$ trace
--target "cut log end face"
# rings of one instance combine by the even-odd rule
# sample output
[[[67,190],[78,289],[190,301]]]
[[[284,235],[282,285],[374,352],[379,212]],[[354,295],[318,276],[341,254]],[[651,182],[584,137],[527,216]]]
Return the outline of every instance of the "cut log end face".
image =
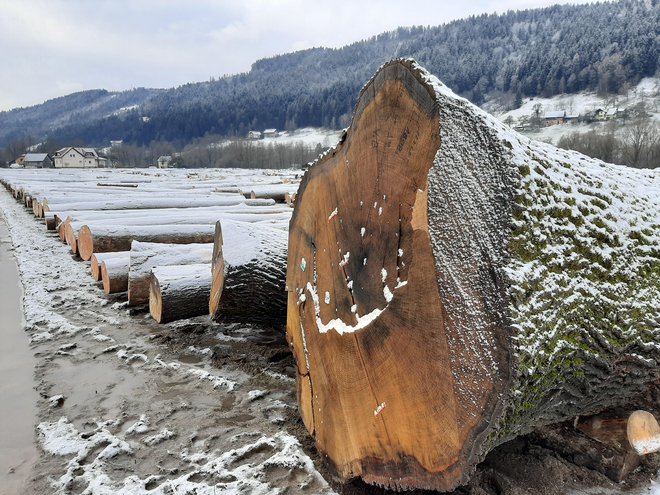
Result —
[[[660,451],[660,426],[654,416],[650,413],[646,411],[635,411],[630,415],[627,425],[627,433],[628,439],[631,445],[636,452],[641,455],[645,455]]]
[[[154,320],[158,323],[163,323],[163,311],[162,297],[160,288],[158,280],[154,277],[150,278],[149,295],[149,309],[150,313]]]
[[[438,105],[433,95],[406,66],[398,64],[387,67],[363,90],[352,126],[341,146],[309,169],[300,188],[290,228],[287,280],[288,298],[287,334],[298,364],[299,403],[304,423],[343,479],[359,476],[369,483],[396,489],[421,488],[448,490],[461,483],[472,466],[459,462],[467,456],[462,450],[478,421],[459,416],[453,376],[448,357],[447,320],[439,293],[427,216],[427,176],[440,145]],[[472,406],[472,417],[480,419],[479,406]]]

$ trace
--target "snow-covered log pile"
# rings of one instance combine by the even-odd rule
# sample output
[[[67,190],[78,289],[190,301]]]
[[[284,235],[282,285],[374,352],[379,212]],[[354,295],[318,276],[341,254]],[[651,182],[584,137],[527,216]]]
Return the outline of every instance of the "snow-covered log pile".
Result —
[[[394,61],[383,66],[361,92],[352,123],[339,145],[310,166],[299,188],[289,233],[287,283],[288,297],[287,336],[297,361],[299,404],[303,422],[341,479],[362,478],[367,482],[395,489],[423,488],[449,490],[467,480],[480,460],[496,445],[539,426],[625,404],[659,378],[660,355],[660,170],[636,170],[604,163],[522,137],[451,91],[412,61]]]
[[[274,321],[283,326],[285,319],[286,297],[284,282],[286,259],[286,232],[292,209],[268,197],[283,191],[295,194],[299,181],[296,171],[207,170],[199,174],[175,170],[160,171],[140,170],[10,170],[0,172],[0,181],[38,218],[43,218],[48,230],[54,231],[71,246],[72,252],[84,260],[90,260],[92,276],[108,294],[125,293],[131,306],[149,303],[150,283],[154,299],[149,306],[158,322],[208,313],[212,254],[215,223],[220,220],[236,226],[228,230],[225,239],[235,251],[260,255],[251,237],[239,234],[245,230],[278,234],[269,241],[278,250],[280,263],[269,277],[263,271],[268,264],[259,265],[251,259],[260,272],[254,278],[266,283],[262,291],[251,293],[260,301],[258,294],[269,292],[269,300],[278,311],[269,316],[254,310],[255,299],[241,301],[239,283],[233,285],[237,290],[226,290],[227,306],[241,316],[241,321],[256,323]],[[188,282],[186,274],[191,264],[204,264],[207,274],[199,277],[199,265]],[[250,199],[251,190],[265,190],[264,198]],[[160,274],[161,280],[153,277],[152,272]],[[237,309],[241,304],[246,307],[242,312]],[[255,288],[247,284],[250,293]]]

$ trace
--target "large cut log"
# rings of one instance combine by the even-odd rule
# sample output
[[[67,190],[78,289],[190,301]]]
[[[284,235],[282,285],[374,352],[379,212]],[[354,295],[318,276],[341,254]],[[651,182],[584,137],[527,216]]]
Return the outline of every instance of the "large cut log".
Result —
[[[213,321],[236,321],[269,325],[274,327],[283,326],[286,320],[287,297],[285,289],[286,269],[287,231],[262,225],[228,221],[217,221],[214,240],[212,268],[213,281],[209,303],[209,312]]]
[[[106,259],[101,262],[101,276],[103,288],[106,294],[112,294],[126,291],[128,287],[128,277],[130,256],[129,252],[123,252],[124,256]]]
[[[141,226],[95,225],[93,229],[88,224],[81,227],[78,238],[78,253],[81,258],[86,261],[90,259],[93,253],[123,251],[128,251],[133,240],[141,241],[183,244],[196,243],[212,243],[214,232],[214,225],[192,225],[149,225]]]
[[[410,60],[387,63],[361,91],[351,126],[338,146],[313,164],[301,182],[290,226],[287,279],[288,299],[287,335],[297,362],[300,412],[319,449],[342,479],[361,477],[367,482],[396,489],[419,488],[449,490],[466,481],[484,455],[499,443],[543,425],[626,403],[659,377],[660,345],[660,170],[637,170],[611,165],[522,137],[454,93]]]
[[[211,264],[196,264],[194,265],[168,266],[154,267],[150,283],[149,307],[151,316],[159,323],[166,323],[176,320],[198,316],[208,313],[208,302],[211,285]]]
[[[126,257],[130,257],[128,251],[120,251],[118,252],[95,253],[91,256],[90,261],[90,266],[91,274],[92,278],[96,281],[102,281],[101,270],[101,262],[112,259],[118,259]]]
[[[213,251],[213,244],[170,244],[134,241],[131,245],[130,256],[130,264],[128,278],[128,299],[129,305],[137,305],[147,303],[149,299],[150,282],[152,269],[158,266],[165,266],[199,264],[210,264]]]

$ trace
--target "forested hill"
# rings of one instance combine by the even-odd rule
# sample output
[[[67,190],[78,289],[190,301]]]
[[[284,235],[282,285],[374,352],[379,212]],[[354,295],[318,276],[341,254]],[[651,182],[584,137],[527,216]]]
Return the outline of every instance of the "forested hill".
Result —
[[[412,57],[435,74],[456,92],[479,104],[496,97],[515,105],[522,97],[594,90],[604,93],[616,93],[646,77],[654,75],[658,68],[660,22],[660,0],[625,0],[620,2],[546,8],[472,17],[435,27],[402,28],[338,49],[312,49],[261,60],[253,64],[249,73],[191,84],[149,95],[133,110],[106,115],[99,112],[99,120],[52,125],[49,135],[61,141],[77,139],[91,145],[107,144],[112,138],[145,145],[152,141],[169,141],[179,146],[205,134],[244,135],[249,129],[290,128],[309,126],[341,127],[348,125],[359,90],[381,64],[394,57]],[[20,122],[23,112],[37,113],[44,105],[0,115],[0,146],[6,144],[8,132],[15,137],[18,130],[42,137]]]

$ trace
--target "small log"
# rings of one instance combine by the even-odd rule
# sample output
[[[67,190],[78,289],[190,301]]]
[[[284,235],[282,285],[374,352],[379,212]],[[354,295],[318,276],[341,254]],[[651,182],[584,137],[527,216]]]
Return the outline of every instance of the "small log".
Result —
[[[268,199],[272,199],[278,203],[286,203],[286,195],[296,194],[295,193],[297,189],[297,184],[294,185],[290,184],[276,184],[274,185],[254,185],[250,191],[250,198],[254,200],[259,198]]]
[[[55,231],[56,229],[58,220],[54,213],[48,213],[43,216],[46,227],[47,231]]]
[[[177,320],[203,315],[208,312],[208,302],[211,286],[211,264],[196,264],[189,265],[154,267],[150,283],[149,308],[151,316],[159,323],[166,323]]]
[[[196,243],[209,243],[213,241],[214,225],[192,225],[152,225],[138,226],[96,225],[90,226],[84,225],[80,228],[77,243],[78,254],[85,261],[89,260],[94,253],[103,252],[129,251],[133,240],[141,241],[183,244]]]
[[[213,281],[209,306],[209,312],[213,321],[237,321],[270,325],[276,327],[284,324],[286,320],[287,297],[285,288],[286,266],[287,234],[286,230],[271,228],[262,225],[225,221],[218,221],[215,228],[212,269]]]
[[[101,274],[103,287],[105,294],[112,294],[126,291],[128,287],[128,277],[130,256],[129,252],[122,252],[123,256],[105,259],[101,263]]]
[[[531,435],[532,442],[552,451],[576,465],[584,467],[601,473],[617,483],[623,480],[640,465],[641,459],[630,446],[625,437],[625,419],[615,418],[588,417],[579,419],[579,424],[575,427],[569,422],[544,426],[536,429]]]
[[[147,303],[149,299],[150,283],[152,269],[158,266],[165,266],[199,264],[210,264],[213,251],[213,244],[171,244],[134,241],[131,245],[128,281],[128,299],[129,305],[137,305]]]
[[[129,255],[129,251],[118,251],[120,252],[95,253],[91,256],[90,261],[91,277],[96,281],[102,281],[101,272],[101,262],[112,259],[119,259]]]
[[[630,444],[638,454],[645,455],[660,451],[660,426],[654,416],[650,412],[640,410],[632,413],[628,419],[627,426],[627,437]]]

